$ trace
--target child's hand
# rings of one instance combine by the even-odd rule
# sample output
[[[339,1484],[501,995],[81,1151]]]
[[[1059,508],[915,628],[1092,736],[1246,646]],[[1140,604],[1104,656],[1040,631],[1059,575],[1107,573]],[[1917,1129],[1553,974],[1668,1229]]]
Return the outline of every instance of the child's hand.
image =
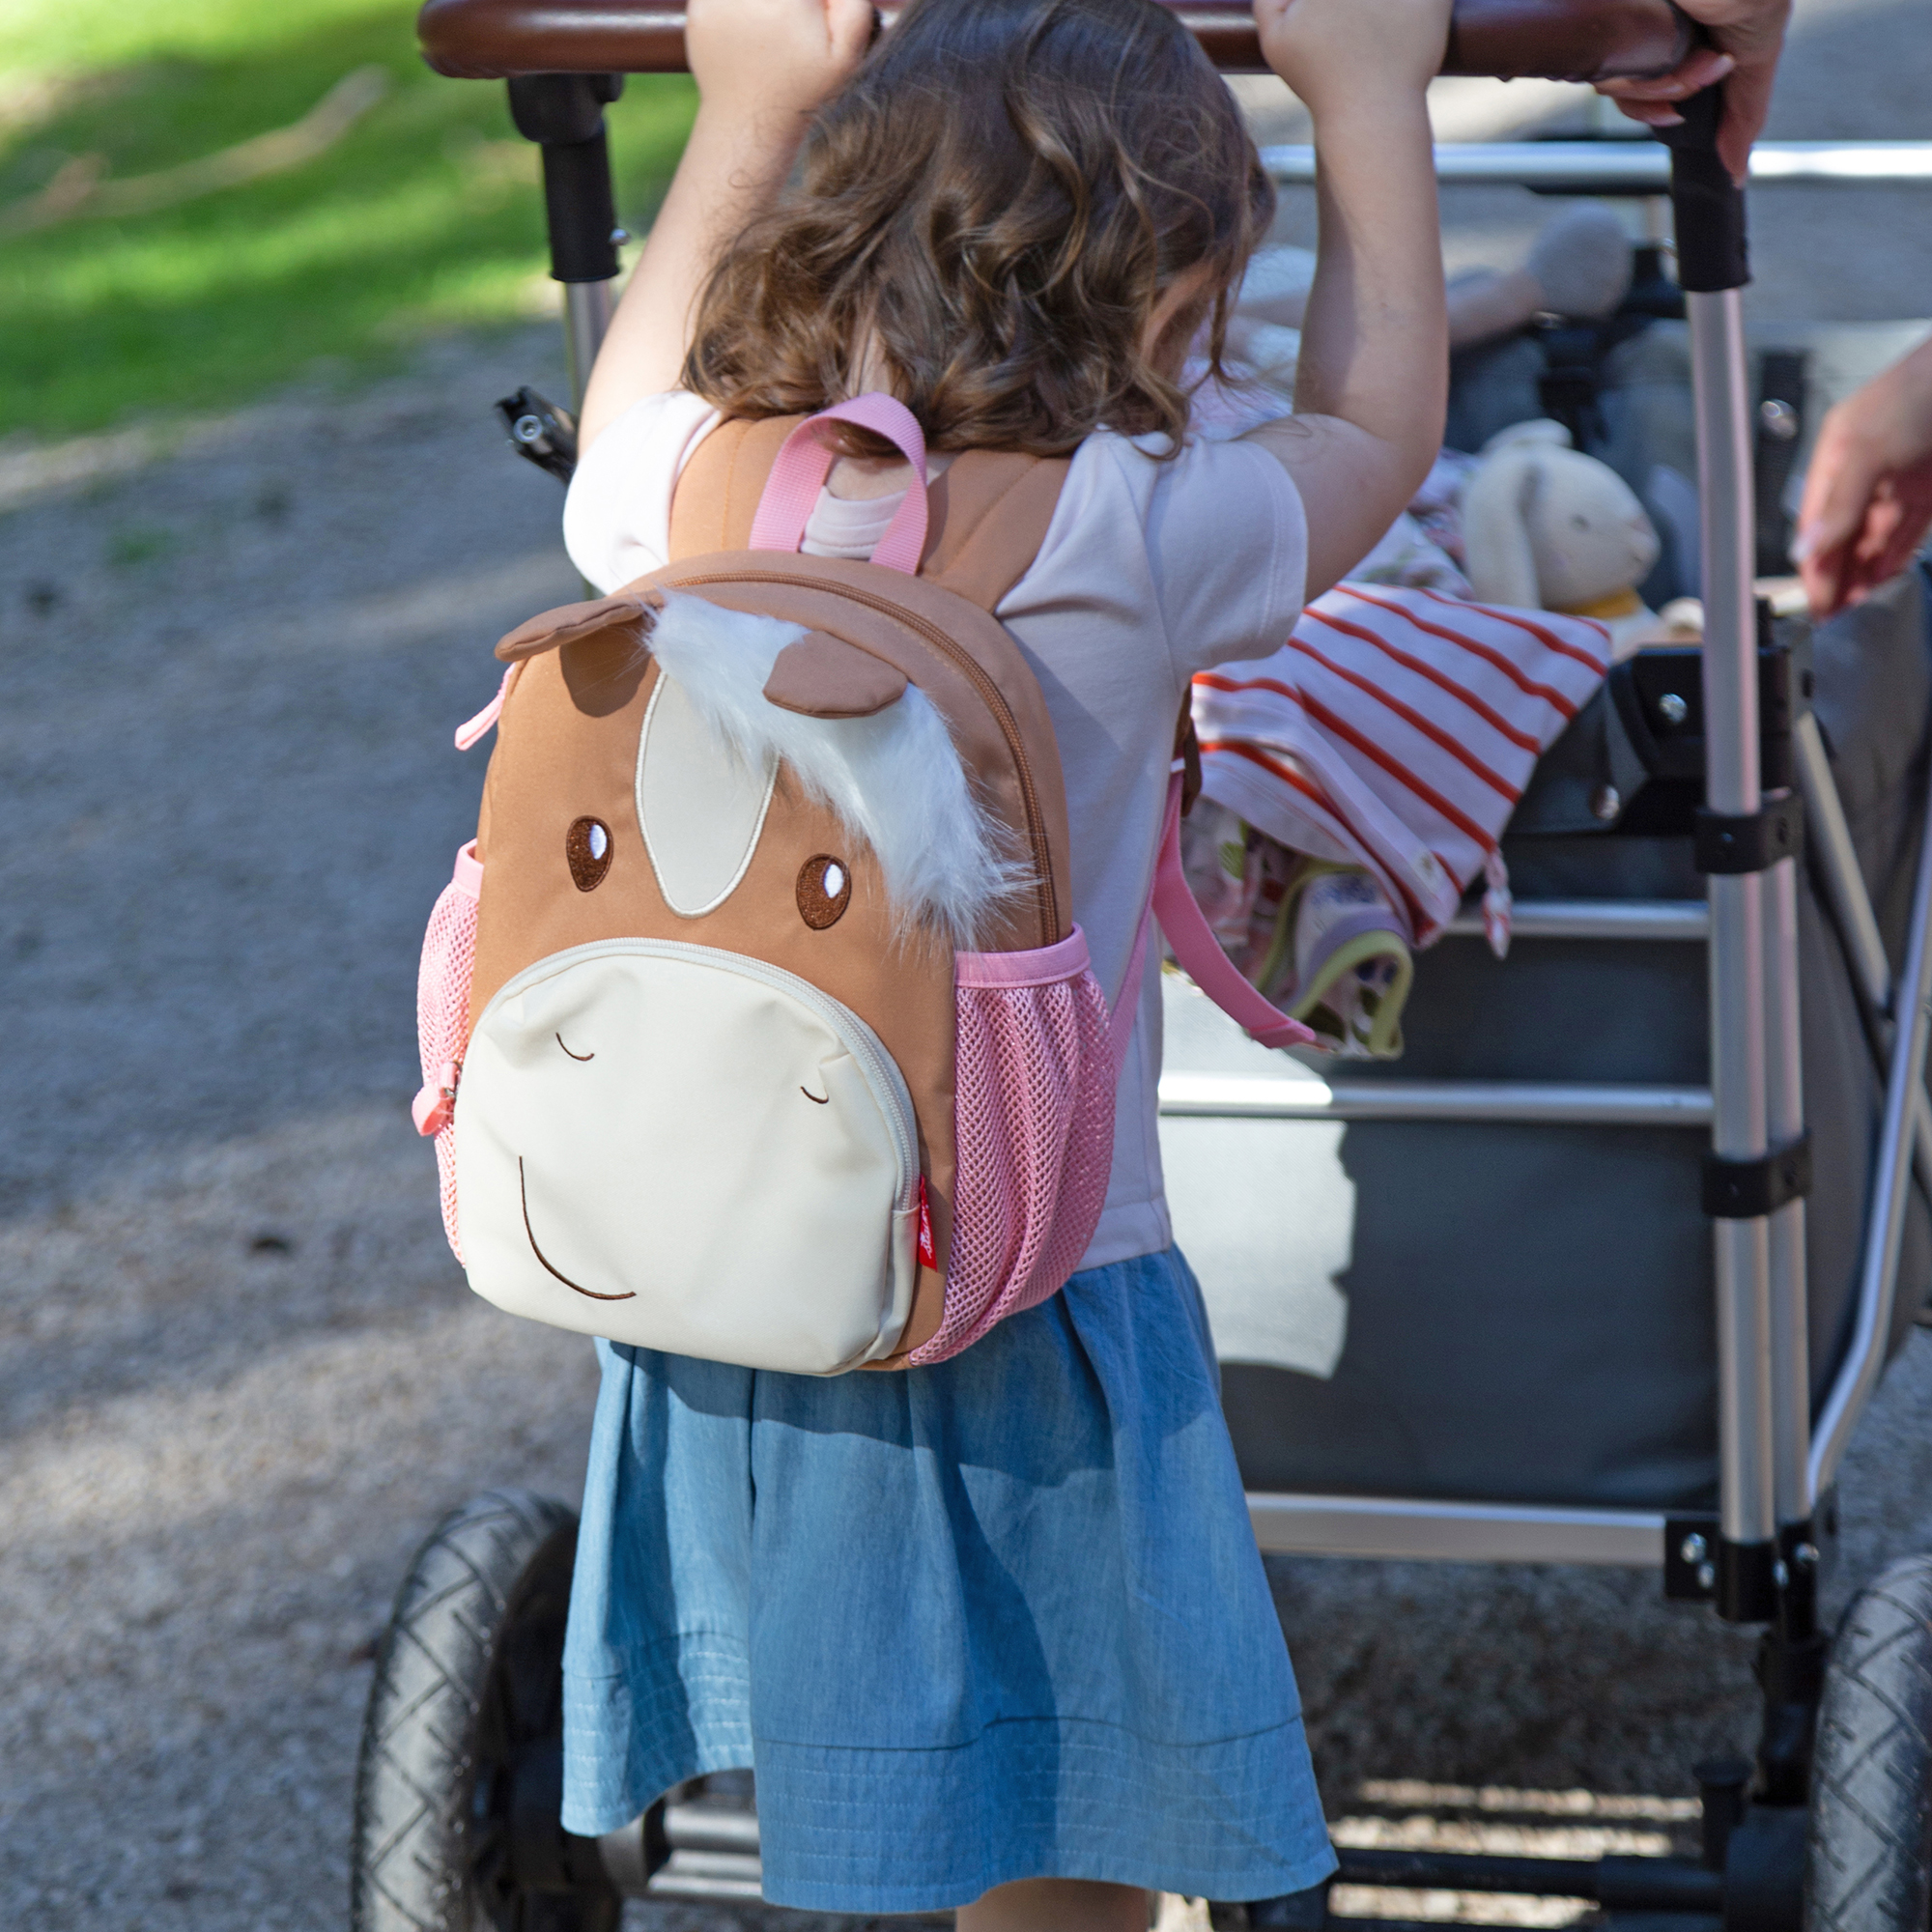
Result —
[[[706,108],[733,119],[809,115],[833,95],[858,67],[871,42],[877,15],[871,0],[690,0],[685,19],[688,62]]]
[[[1262,49],[1270,67],[1318,117],[1343,102],[1370,104],[1397,98],[1417,98],[1441,66],[1448,35],[1451,0],[1253,0]]]

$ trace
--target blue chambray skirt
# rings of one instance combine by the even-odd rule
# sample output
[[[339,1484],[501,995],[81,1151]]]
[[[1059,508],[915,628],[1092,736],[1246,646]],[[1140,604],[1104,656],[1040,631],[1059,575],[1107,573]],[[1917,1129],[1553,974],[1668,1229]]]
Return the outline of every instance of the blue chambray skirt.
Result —
[[[821,1378],[758,1372],[599,1343],[602,1369],[565,1653],[565,1827],[584,1835],[618,1828],[678,1780],[720,1769],[754,1768],[766,1898],[805,1910],[887,1914],[952,1908],[1004,1882],[1037,1876],[1103,1880],[1236,1901],[1313,1887],[1333,1868],[1289,1660],[1246,1515],[1198,1286],[1176,1249],[1077,1273],[1058,1296],[1007,1321],[957,1358],[928,1368]]]

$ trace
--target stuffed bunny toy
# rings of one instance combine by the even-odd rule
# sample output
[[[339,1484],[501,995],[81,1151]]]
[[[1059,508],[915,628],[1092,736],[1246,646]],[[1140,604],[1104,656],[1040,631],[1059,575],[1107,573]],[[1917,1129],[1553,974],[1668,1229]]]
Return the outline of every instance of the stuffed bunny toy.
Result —
[[[1610,629],[1615,659],[1661,636],[1659,620],[1643,604],[1635,588],[1649,573],[1661,550],[1656,530],[1633,491],[1607,466],[1570,447],[1569,431],[1554,421],[1539,420],[1516,425],[1491,440],[1464,488],[1461,509],[1466,571],[1476,601],[1521,608],[1540,608],[1596,618]]]

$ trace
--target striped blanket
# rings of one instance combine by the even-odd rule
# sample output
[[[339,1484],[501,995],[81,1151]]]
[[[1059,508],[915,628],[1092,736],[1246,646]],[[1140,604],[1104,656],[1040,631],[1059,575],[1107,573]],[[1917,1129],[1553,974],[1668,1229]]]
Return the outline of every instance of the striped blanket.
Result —
[[[1604,680],[1609,659],[1609,633],[1594,620],[1472,604],[1426,590],[1345,582],[1305,608],[1287,644],[1267,658],[1220,666],[1193,680],[1193,715],[1203,750],[1203,793],[1292,850],[1367,868],[1379,879],[1417,947],[1432,941],[1479,875],[1489,881],[1486,914],[1498,952],[1507,942],[1508,897],[1498,840],[1536,761]]]

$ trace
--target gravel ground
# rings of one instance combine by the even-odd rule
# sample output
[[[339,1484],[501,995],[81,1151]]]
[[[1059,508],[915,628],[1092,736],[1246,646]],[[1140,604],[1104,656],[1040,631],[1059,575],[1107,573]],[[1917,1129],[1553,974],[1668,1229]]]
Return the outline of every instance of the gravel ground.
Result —
[[[505,1321],[469,1297],[440,1238],[428,1153],[408,1126],[413,963],[423,915],[470,828],[482,762],[448,751],[448,731],[495,688],[489,644],[507,624],[576,590],[555,540],[555,486],[505,458],[484,406],[519,380],[562,389],[547,332],[428,352],[405,377],[346,399],[315,388],[223,420],[43,449],[0,444],[0,622],[10,684],[0,722],[0,784],[13,833],[0,851],[0,1023],[7,1044],[0,1181],[0,1901],[21,1932],[341,1925],[349,1779],[372,1641],[412,1546],[447,1506],[497,1480],[574,1495],[592,1388],[587,1350],[572,1338]],[[1682,1794],[1690,1759],[1749,1730],[1747,1642],[1654,1601],[1655,1579],[1624,1574],[1297,1563],[1274,1571],[1332,1810],[1455,1810],[1455,1798],[1386,1780]],[[1932,76],[1932,45],[1900,6],[1809,6],[1778,132],[1896,134]],[[1916,1339],[1854,1451],[1836,1598],[1890,1552],[1932,1543],[1932,1339]],[[1932,309],[1932,212],[1918,202],[1919,242],[1873,252],[1837,199],[1794,213],[1789,314],[1891,316]],[[839,1923],[774,1913],[636,1906],[632,1932]]]

